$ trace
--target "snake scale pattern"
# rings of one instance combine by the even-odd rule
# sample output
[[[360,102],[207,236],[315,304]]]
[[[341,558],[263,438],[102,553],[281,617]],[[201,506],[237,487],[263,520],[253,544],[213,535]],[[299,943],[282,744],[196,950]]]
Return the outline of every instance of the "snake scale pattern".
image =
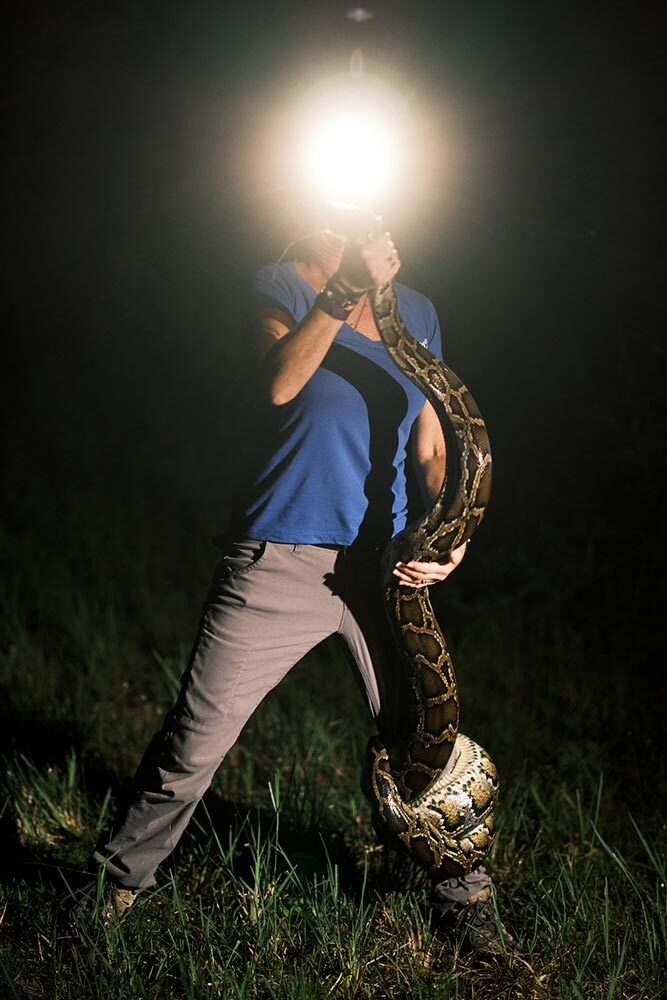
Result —
[[[399,584],[390,572],[397,561],[436,561],[469,539],[485,513],[491,487],[491,454],[486,427],[472,396],[455,373],[412,337],[400,318],[394,281],[370,290],[369,299],[379,333],[393,361],[432,403],[444,431],[447,459],[445,480],[431,508],[389,542],[382,557],[382,583],[385,605],[396,648],[414,691],[413,730],[402,746],[387,747],[378,737],[370,740],[368,750],[368,774],[374,822],[379,831],[408,850],[414,861],[435,876],[447,877],[469,873],[488,854],[494,839],[494,812],[498,791],[497,771],[487,752],[458,731],[459,703],[456,679],[446,641],[433,611],[427,587],[411,587]]]

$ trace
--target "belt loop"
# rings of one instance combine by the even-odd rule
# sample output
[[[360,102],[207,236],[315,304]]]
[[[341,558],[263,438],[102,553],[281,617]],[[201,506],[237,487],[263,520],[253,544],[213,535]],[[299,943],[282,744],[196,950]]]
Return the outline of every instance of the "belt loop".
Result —
[[[295,543],[293,546],[293,550],[292,548],[293,553],[299,553],[302,548],[302,544],[300,543]]]

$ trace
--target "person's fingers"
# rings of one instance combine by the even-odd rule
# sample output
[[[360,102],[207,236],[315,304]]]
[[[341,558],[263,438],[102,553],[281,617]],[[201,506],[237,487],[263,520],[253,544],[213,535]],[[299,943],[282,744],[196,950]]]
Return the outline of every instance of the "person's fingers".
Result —
[[[399,254],[395,247],[384,246],[377,252],[365,258],[366,265],[370,270],[387,262],[393,262],[399,259]]]
[[[406,563],[398,563],[399,566],[405,566],[410,569],[423,573],[431,573],[436,571],[444,565],[447,565],[445,563],[433,562],[423,562],[412,560]]]
[[[384,247],[394,247],[395,245],[390,233],[386,233],[378,236],[364,244],[362,248],[362,255],[371,255],[375,253],[381,252]]]
[[[392,279],[399,269],[401,265],[400,259],[396,258],[385,259],[375,263],[369,267],[372,283],[376,286],[385,284]]]
[[[409,567],[423,571],[428,572],[439,566],[457,566],[463,558],[467,549],[468,541],[465,541],[462,545],[447,553],[438,562],[421,562],[416,560],[412,560],[405,564]]]
[[[428,575],[418,572],[409,570],[404,566],[396,566],[393,571],[394,574],[404,580],[415,583],[422,583]]]
[[[393,241],[380,238],[365,245],[359,250],[362,258],[370,267],[374,261],[378,261],[390,257],[398,256],[398,251]]]
[[[429,578],[416,580],[404,575],[397,571],[394,574],[397,580],[401,585],[413,587],[425,587],[434,585],[441,582],[441,580]]]
[[[454,562],[448,563],[426,563],[413,561],[407,564],[399,562],[393,570],[394,575],[402,582],[414,585],[430,585],[444,581],[456,567],[458,563]]]
[[[422,564],[422,568],[416,569],[409,566],[405,567],[401,567],[401,571],[405,571],[417,579],[429,578],[438,581],[443,580],[455,569],[455,564],[445,564],[436,563],[432,564]]]
[[[403,565],[397,565],[393,571],[394,575],[400,578],[404,581],[421,585],[431,583],[439,582],[445,579],[450,573],[454,567],[444,567],[438,564],[431,564],[432,568],[427,571],[419,570],[413,570]]]
[[[356,248],[361,265],[365,270],[372,286],[377,286],[388,283],[397,272],[401,264],[397,249],[388,232]]]
[[[394,575],[398,583],[404,586],[417,587],[422,587],[429,586],[431,582],[423,581],[417,581],[401,574],[397,571],[394,571]]]
[[[464,556],[467,548],[467,541],[460,546],[443,556],[442,561],[434,562],[427,562],[416,560],[411,560],[406,563],[398,561],[392,572],[401,583],[414,586],[426,586],[444,581],[460,563]]]

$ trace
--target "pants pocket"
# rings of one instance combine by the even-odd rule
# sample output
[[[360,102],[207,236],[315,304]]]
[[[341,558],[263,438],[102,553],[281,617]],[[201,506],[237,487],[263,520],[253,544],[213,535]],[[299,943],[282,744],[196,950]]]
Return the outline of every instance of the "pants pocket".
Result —
[[[221,563],[221,567],[224,572],[234,575],[245,574],[258,567],[266,557],[268,543],[264,540],[244,538],[229,542]]]

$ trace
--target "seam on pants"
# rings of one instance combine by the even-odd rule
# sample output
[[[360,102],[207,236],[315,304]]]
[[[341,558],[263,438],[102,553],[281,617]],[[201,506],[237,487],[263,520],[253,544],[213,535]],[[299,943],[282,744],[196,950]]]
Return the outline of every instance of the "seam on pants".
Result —
[[[191,722],[197,724],[197,718],[191,714],[187,706],[187,698],[188,688],[192,680],[195,657],[201,653],[198,648],[189,668],[183,685],[177,696],[173,705],[168,714],[172,716],[168,730],[172,735],[179,724],[182,715]],[[244,649],[229,696],[226,700],[228,706],[235,695],[242,671],[245,667],[253,645],[251,641]],[[202,623],[199,628],[199,640],[205,635],[209,641],[220,642],[224,641],[220,636],[213,632]],[[227,709],[225,709],[222,719],[226,717]]]
[[[233,685],[226,700],[226,704],[221,714],[221,721],[225,720],[233,703],[242,674],[246,667],[249,656],[254,649],[254,643],[251,642],[245,647],[243,656],[239,665]],[[202,628],[208,635],[213,637],[217,641],[222,641],[219,636],[215,636],[215,634],[206,629]],[[193,718],[193,723],[197,720]]]

